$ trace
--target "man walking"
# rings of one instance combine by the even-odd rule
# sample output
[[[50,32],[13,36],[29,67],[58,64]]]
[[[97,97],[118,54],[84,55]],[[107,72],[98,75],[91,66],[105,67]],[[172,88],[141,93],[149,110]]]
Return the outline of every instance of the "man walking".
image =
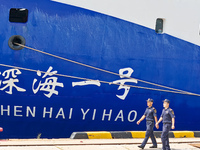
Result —
[[[152,141],[153,144],[154,145],[149,148],[157,148],[157,143],[153,132],[154,124],[154,120],[157,124],[157,112],[155,108],[153,106],[153,99],[148,98],[150,99],[147,100],[147,104],[148,108],[147,106],[145,113],[144,114],[137,122],[138,126],[140,123],[140,122],[146,118],[146,132],[145,137],[141,145],[139,146],[138,147],[142,149],[144,149],[145,146],[149,138],[150,137]]]
[[[175,122],[175,118],[174,111],[170,108],[169,107],[170,101],[167,99],[166,98],[163,102],[163,106],[164,108],[162,112],[161,116],[158,122],[156,123],[156,127],[159,128],[158,124],[163,120],[163,130],[161,136],[163,150],[170,150],[169,141],[168,132],[169,134],[170,129],[175,129],[175,125],[174,127]]]

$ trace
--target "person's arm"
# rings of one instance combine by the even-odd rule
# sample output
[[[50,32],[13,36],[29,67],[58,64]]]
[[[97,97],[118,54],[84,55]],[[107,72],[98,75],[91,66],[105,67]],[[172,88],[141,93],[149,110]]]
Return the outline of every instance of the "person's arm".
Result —
[[[139,125],[141,121],[145,119],[146,116],[144,114],[137,122],[138,126]]]
[[[153,114],[155,122],[155,124],[156,124],[158,120],[157,117],[157,111],[154,107],[153,110],[154,108]],[[157,128],[157,127],[156,126],[156,128]]]
[[[161,115],[157,123],[156,124],[156,128],[159,128],[159,123],[163,120],[163,116],[164,110],[163,110]]]
[[[170,115],[172,119],[172,125],[171,129],[175,129],[175,115],[173,110],[171,108],[170,111]]]
[[[155,126],[156,126],[157,130],[159,128],[159,124],[163,119],[164,118],[160,117]]]
[[[157,116],[154,116],[155,121],[156,125],[158,121],[157,119]],[[156,126],[157,130],[159,127],[160,126]]]
[[[175,118],[172,118],[172,127],[170,128],[175,129]]]
[[[157,123],[155,124],[159,124],[163,119],[163,117],[160,117]]]

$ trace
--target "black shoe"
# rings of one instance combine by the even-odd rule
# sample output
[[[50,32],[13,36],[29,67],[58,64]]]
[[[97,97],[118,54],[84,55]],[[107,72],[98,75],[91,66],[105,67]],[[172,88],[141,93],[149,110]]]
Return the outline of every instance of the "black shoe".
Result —
[[[157,146],[153,146],[155,145],[148,147],[150,148],[157,148]]]
[[[140,147],[138,148],[144,149],[144,146],[143,148],[141,145],[137,147]]]

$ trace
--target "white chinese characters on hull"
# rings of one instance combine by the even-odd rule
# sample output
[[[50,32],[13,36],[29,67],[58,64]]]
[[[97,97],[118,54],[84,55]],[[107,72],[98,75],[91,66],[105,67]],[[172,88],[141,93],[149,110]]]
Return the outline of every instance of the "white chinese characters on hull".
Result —
[[[122,95],[116,95],[117,97],[123,100],[125,99],[129,92],[130,88],[129,86],[123,85],[127,82],[132,83],[138,83],[136,79],[120,79],[122,80],[117,80],[112,82],[115,83],[121,84],[118,89],[118,90],[123,89],[124,89],[124,94]],[[119,77],[121,78],[124,78],[125,76],[127,77],[131,77],[131,76],[134,71],[132,68],[123,68],[125,69],[120,69],[119,72],[120,75],[123,75]],[[127,72],[126,74],[124,73]]]
[[[121,79],[119,80],[113,81],[112,83],[116,84],[120,84],[119,88],[118,89],[118,90],[123,89],[124,89],[124,94],[122,95],[116,95],[119,99],[124,100],[128,94],[130,89],[130,86],[123,85],[127,82],[132,83],[136,83],[137,85],[138,81],[135,79]],[[86,81],[76,82],[72,82],[72,85],[73,87],[78,86],[92,85],[101,86],[101,83],[97,80],[93,80],[91,81]],[[132,68],[124,68],[119,70],[119,74],[121,75],[120,78],[131,77],[131,76],[134,71]]]
[[[8,88],[9,90],[4,92],[7,92],[5,93],[11,94],[13,93],[13,89],[14,87],[17,91],[21,92],[25,92],[26,90],[23,88],[18,87],[15,83],[18,83],[19,81],[20,80],[16,79],[18,74],[19,76],[21,73],[22,72],[18,69],[9,69],[5,71],[2,73],[3,78],[4,76],[4,79],[3,83],[0,79],[0,87],[2,82],[5,86],[1,88],[0,89],[2,91],[3,91]]]
[[[53,94],[58,95],[59,93],[56,87],[60,87],[63,88],[64,84],[60,82],[58,82],[57,71],[52,71],[53,67],[50,66],[46,72],[41,71],[37,71],[37,76],[39,77],[33,79],[32,88],[33,93],[36,94],[40,91],[45,93],[43,93],[46,97],[51,98]],[[26,89],[19,87],[14,83],[19,83],[19,79],[17,79],[18,75],[22,74],[20,70],[18,69],[8,69],[1,74],[1,71],[0,74],[4,77],[4,81],[0,80],[0,90],[2,91],[8,88],[9,88],[9,90],[4,92],[9,94],[13,94],[13,88],[20,92],[24,92],[27,90]],[[124,68],[119,70],[120,79],[121,78],[126,78],[124,79],[117,80],[107,83],[112,84],[119,85],[118,90],[124,89],[124,93],[121,95],[116,95],[119,99],[124,100],[127,96],[129,92],[130,88],[130,86],[125,85],[126,82],[131,83],[137,84],[137,80],[132,78],[130,79],[125,79],[127,78],[125,77],[130,78],[133,72],[133,68]],[[98,86],[100,87],[102,81],[96,80],[87,80],[86,78],[86,80],[78,82],[72,82],[72,87],[79,86],[93,85]],[[44,73],[43,77],[42,73]],[[40,76],[41,79],[39,79]]]
[[[57,77],[51,77],[45,78],[48,76],[52,76],[56,74],[57,72],[58,71],[53,71],[51,72],[52,69],[54,69],[50,66],[46,73],[42,76],[43,79],[46,78],[44,83],[40,83],[42,82],[40,81],[36,89],[34,88],[35,86],[36,81],[37,83],[37,79],[34,79],[33,82],[32,89],[35,95],[39,90],[42,91],[48,92],[48,94],[44,94],[45,96],[49,98],[54,94],[58,95],[58,91],[54,89],[57,87],[55,86],[64,87],[63,83],[61,83],[57,82],[58,77],[57,79]],[[38,70],[37,74],[40,78],[41,75],[41,72],[39,71]]]

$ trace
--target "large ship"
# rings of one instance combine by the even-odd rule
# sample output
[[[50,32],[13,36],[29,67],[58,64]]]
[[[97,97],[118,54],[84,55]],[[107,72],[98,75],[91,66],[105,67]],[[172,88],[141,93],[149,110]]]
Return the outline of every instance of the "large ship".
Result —
[[[65,138],[70,136],[72,132],[83,131],[135,131],[145,130],[145,121],[139,126],[135,123],[143,114],[146,107],[146,100],[150,98],[154,99],[154,105],[160,117],[163,108],[162,101],[167,98],[171,101],[170,107],[174,110],[176,118],[175,130],[199,130],[200,118],[200,46],[200,19],[199,10],[200,2],[195,0],[97,0],[1,0],[0,5],[0,119],[0,125],[5,130],[0,134],[0,138]]]

